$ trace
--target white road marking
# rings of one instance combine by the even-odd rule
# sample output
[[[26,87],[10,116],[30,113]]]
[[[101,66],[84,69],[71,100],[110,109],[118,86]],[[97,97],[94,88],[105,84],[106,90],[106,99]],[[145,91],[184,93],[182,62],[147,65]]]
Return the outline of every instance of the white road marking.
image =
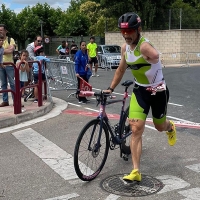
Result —
[[[168,118],[175,119],[181,121],[195,123],[193,122],[179,118],[173,117],[174,116],[169,116],[167,115]]]
[[[190,184],[183,180],[177,177],[168,175],[162,175],[164,176],[155,177],[158,179],[165,185],[163,189],[157,193],[160,194],[171,191],[181,189],[187,187],[191,186],[190,185]]]
[[[32,120],[27,121],[10,127],[4,128],[3,127],[0,131],[0,133],[3,133],[15,130],[21,128],[29,126],[35,124],[39,122],[41,122],[54,117],[59,115],[63,110],[67,108],[68,103],[65,101],[64,100],[53,97],[53,102],[55,103],[55,107],[48,113],[45,115]]]
[[[30,128],[22,130],[12,133],[13,137],[14,136],[29,149],[45,162],[48,166],[61,176],[63,179],[68,180],[72,180],[78,178],[75,172],[74,167],[73,160],[73,156],[62,149],[52,142],[48,140],[37,132]]]
[[[70,180],[68,181],[70,185],[75,185],[84,183],[86,182],[79,179],[74,179],[76,180]]]
[[[78,104],[70,103],[68,101],[68,104],[79,107],[80,107],[82,106]]]
[[[112,194],[111,194],[104,200],[118,200],[116,199],[120,198],[120,196]]]
[[[185,197],[187,197],[187,198],[183,200],[199,200],[200,198],[200,188],[194,188],[186,190],[177,192]]]
[[[95,90],[101,91],[101,89],[95,88],[91,88]]]
[[[150,129],[157,130],[153,127],[148,125],[145,125],[145,127]]]
[[[95,112],[99,112],[99,110],[94,109],[86,107],[85,108],[86,110],[90,110]]]
[[[182,107],[184,105],[172,103],[169,102],[168,104],[177,106]]]
[[[200,162],[199,164],[195,164],[186,166],[185,167],[193,171],[200,173]]]
[[[65,195],[52,198],[46,199],[47,200],[67,200],[71,199],[75,197],[79,197],[79,195],[75,193],[73,193],[71,194]]]

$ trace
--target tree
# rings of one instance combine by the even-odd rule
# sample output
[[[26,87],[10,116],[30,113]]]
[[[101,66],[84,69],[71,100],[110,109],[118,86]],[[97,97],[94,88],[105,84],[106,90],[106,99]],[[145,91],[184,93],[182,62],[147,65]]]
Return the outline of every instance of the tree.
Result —
[[[61,20],[61,17],[62,11],[60,8],[56,9],[51,8],[48,4],[45,3],[44,5],[38,3],[33,7],[29,7],[31,6],[26,7],[17,15],[18,27],[18,32],[17,30],[18,35],[18,39],[22,45],[22,48],[25,48],[25,42],[28,38],[32,40],[36,35],[40,35],[41,33],[41,26],[42,26],[44,34],[44,35],[53,36],[57,34],[54,31],[58,26]]]
[[[62,19],[59,24],[59,25],[56,30],[55,28],[55,33],[60,36],[68,35],[69,36],[78,36],[82,35],[84,36],[88,35],[88,31],[90,26],[90,21],[87,16],[83,15],[78,11],[73,11],[75,12],[67,12],[62,14]]]
[[[83,15],[87,16],[90,21],[89,34],[92,35],[96,35],[97,31],[96,31],[98,20],[99,22],[100,15],[101,17],[103,13],[101,9],[100,4],[90,1],[88,1],[80,5],[80,13]],[[105,27],[105,26],[106,25],[102,26]],[[101,24],[100,22],[99,25]]]
[[[4,3],[3,5],[2,3],[0,11],[0,18],[1,24],[5,24],[7,27],[9,32],[8,33],[9,36],[15,38],[16,40],[17,36],[17,30],[16,32],[17,26],[17,17],[15,13],[9,9],[6,8]]]
[[[193,9],[195,8],[191,6],[190,3],[185,3],[181,0],[177,0],[172,4],[171,9],[172,7],[172,17],[171,15],[172,21],[172,26],[174,22],[174,24],[177,26],[174,28],[182,28],[180,29],[188,28],[186,29],[193,28],[200,28],[200,9]]]
[[[140,16],[142,20],[143,29],[151,29],[157,26],[158,28],[158,24],[159,24],[163,25],[162,20],[164,19],[163,12],[170,7],[171,3],[175,1],[173,0],[162,0],[158,1],[152,0],[128,0],[125,2],[122,0],[100,0],[101,4],[104,9],[105,7],[107,11],[106,13],[106,17],[114,17],[118,19],[121,15],[127,12],[135,12],[140,15]]]

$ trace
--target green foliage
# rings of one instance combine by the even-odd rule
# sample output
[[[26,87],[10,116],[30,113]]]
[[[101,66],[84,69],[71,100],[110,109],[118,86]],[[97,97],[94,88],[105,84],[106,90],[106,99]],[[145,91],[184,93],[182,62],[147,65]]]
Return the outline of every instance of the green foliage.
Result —
[[[18,23],[18,37],[17,37],[19,41],[22,45],[23,47],[25,46],[25,42],[27,39],[32,40],[37,35],[41,35],[41,26],[43,31],[43,35],[52,36],[53,36],[57,34],[53,30],[59,25],[61,17],[62,10],[60,8],[56,9],[51,8],[47,3],[43,4],[38,3],[33,7],[26,7],[17,15]]]
[[[181,27],[182,29],[187,28],[187,29],[192,28],[200,28],[200,14],[199,10],[195,9],[191,6],[191,2],[187,3],[185,3],[181,0],[175,0],[177,1],[173,3],[172,6],[173,11],[177,11],[172,13],[172,20],[174,20],[181,17]]]
[[[142,20],[142,26],[144,30],[161,29],[176,28],[180,28],[180,17],[181,19],[181,24],[182,28],[200,28],[200,4],[199,0],[132,0],[71,0],[69,8],[65,11],[60,8],[55,9],[46,3],[38,3],[33,7],[25,7],[18,15],[11,10],[6,8],[4,4],[1,5],[0,14],[0,21],[8,26],[9,34],[11,36],[24,46],[27,39],[33,40],[34,37],[41,34],[41,27],[43,30],[44,36],[52,37],[53,36],[88,36],[86,35],[104,36],[105,31],[114,31],[118,30],[117,25],[118,19],[123,13],[130,12],[135,12],[139,14]],[[172,12],[169,12],[170,8]]]
[[[0,14],[0,20],[1,24],[5,24],[6,25],[9,32],[8,33],[9,37],[11,34],[12,32],[12,37],[16,37],[16,33],[15,32],[17,29],[17,16],[14,12],[9,9],[6,8],[4,4],[1,5]]]
[[[75,12],[67,12],[62,14],[62,19],[59,24],[59,25],[55,31],[55,33],[59,36],[67,35],[70,36],[79,36],[83,35],[84,36],[88,35],[89,25],[90,27],[90,22],[87,16],[86,16],[82,14],[78,11],[73,11]]]

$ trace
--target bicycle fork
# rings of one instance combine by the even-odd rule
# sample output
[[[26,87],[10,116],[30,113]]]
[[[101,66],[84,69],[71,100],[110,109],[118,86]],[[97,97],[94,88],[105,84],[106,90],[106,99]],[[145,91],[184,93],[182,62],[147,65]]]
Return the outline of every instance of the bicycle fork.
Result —
[[[92,148],[92,145],[91,147],[93,139],[96,128],[98,124],[96,124],[93,128],[90,139],[88,146],[88,150],[91,151],[92,151],[93,158],[94,156],[95,158],[98,154],[100,150],[101,144],[100,144],[102,132],[103,122],[103,120],[100,120],[100,127],[98,136],[98,140],[97,141]]]

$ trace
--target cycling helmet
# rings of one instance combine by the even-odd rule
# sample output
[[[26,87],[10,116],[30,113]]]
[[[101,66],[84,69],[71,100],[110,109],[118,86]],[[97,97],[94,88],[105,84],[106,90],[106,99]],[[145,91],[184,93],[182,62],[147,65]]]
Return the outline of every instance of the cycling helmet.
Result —
[[[133,12],[129,12],[124,14],[119,18],[118,23],[118,28],[123,29],[136,29],[141,25],[141,21],[140,17],[135,13]]]
[[[37,46],[34,48],[34,52],[36,56],[40,54],[40,52],[44,52],[44,50],[43,46]]]

